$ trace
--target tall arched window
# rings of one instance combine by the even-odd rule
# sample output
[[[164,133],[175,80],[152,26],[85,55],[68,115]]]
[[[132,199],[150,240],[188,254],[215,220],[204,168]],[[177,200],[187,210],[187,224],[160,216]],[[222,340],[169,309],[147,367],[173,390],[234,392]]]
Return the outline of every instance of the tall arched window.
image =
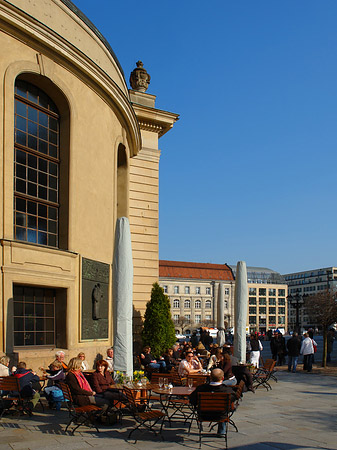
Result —
[[[41,89],[23,80],[17,80],[15,84],[15,111],[14,160],[14,238],[18,240],[58,247],[59,209],[59,177],[60,159],[59,130],[60,118],[58,110],[53,102]]]
[[[205,308],[210,309],[212,306],[211,300],[206,300],[205,304]]]
[[[184,303],[184,308],[190,308],[191,307],[191,303],[190,300],[185,300]]]
[[[173,302],[173,308],[179,308],[180,306],[180,304],[179,299],[175,299]]]
[[[201,307],[201,301],[200,300],[196,300],[195,303],[195,309],[200,309]]]

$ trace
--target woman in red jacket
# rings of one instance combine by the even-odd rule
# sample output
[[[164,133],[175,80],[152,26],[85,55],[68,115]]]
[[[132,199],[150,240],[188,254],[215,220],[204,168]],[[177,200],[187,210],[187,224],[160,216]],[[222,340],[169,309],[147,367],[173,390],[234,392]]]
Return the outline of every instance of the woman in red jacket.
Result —
[[[92,375],[91,380],[91,384],[93,389],[99,397],[103,398],[109,401],[113,405],[115,401],[121,401],[126,400],[125,396],[121,394],[119,390],[113,387],[114,382],[108,369],[109,367],[108,363],[104,360],[100,360],[96,362],[96,371]]]

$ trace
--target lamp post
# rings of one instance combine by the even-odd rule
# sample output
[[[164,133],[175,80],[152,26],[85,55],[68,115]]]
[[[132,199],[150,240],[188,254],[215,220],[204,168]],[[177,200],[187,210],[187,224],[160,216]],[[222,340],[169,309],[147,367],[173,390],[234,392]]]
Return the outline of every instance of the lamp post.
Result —
[[[299,335],[300,333],[300,327],[299,312],[302,307],[304,303],[304,298],[306,294],[302,296],[298,291],[294,296],[292,295],[288,295],[287,299],[289,303],[292,307],[296,309],[296,315],[295,330]]]

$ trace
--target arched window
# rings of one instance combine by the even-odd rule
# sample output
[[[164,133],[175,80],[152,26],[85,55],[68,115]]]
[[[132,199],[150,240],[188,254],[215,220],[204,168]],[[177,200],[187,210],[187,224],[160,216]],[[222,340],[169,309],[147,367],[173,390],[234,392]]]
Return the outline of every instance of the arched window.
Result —
[[[205,308],[210,309],[212,307],[211,300],[207,300],[205,303]]]
[[[60,158],[59,132],[60,118],[58,110],[53,101],[39,88],[23,80],[17,80],[15,84],[15,118],[14,151],[14,238],[18,240],[58,247],[59,243],[58,233],[59,223],[59,180]]]
[[[185,308],[190,308],[191,307],[191,303],[190,300],[185,300],[184,305]]]
[[[174,308],[178,308],[180,307],[180,303],[179,299],[175,299],[173,302],[173,306]]]
[[[201,301],[200,300],[196,300],[195,303],[195,309],[200,309],[201,307]]]

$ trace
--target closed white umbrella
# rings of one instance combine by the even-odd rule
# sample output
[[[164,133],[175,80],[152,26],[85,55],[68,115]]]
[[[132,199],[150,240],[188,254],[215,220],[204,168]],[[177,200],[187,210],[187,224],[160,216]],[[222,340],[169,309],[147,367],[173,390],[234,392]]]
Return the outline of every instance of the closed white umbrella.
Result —
[[[224,321],[224,288],[223,283],[219,283],[218,295],[217,310],[217,326],[218,330],[217,337],[217,342],[220,347],[223,347],[225,343]]]
[[[248,294],[247,272],[246,265],[245,261],[239,261],[237,264],[235,286],[235,324],[234,347],[234,356],[238,358],[240,362],[246,363],[246,328],[247,316]]]
[[[133,347],[132,328],[133,306],[133,267],[131,241],[131,236],[129,222],[125,216],[117,220],[115,235],[115,242],[113,264],[113,282],[114,326],[114,370],[123,372],[128,376],[133,376]]]

